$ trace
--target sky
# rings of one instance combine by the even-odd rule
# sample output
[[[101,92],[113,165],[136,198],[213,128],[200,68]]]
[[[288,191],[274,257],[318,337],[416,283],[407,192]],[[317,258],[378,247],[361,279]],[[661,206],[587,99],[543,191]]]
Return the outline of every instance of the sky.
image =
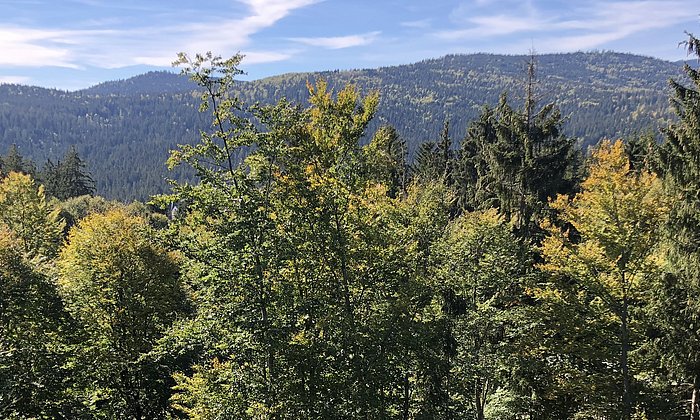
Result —
[[[700,2],[694,0],[309,0],[0,0],[0,83],[17,83],[69,90],[85,88],[104,81],[123,79],[152,70],[169,70],[179,51],[190,54],[210,52],[227,58],[239,52],[245,55],[241,67],[247,80],[291,72],[367,68],[411,63],[448,54],[467,53],[527,54],[533,49],[537,54],[599,50],[627,52],[676,61],[687,57],[678,43],[687,38],[684,31],[700,34]]]

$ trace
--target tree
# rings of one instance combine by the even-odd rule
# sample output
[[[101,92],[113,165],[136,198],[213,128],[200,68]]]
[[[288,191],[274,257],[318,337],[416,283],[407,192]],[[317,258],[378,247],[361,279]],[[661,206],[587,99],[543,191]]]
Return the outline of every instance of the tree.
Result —
[[[389,193],[392,197],[396,197],[400,193],[405,193],[408,187],[410,174],[407,162],[407,146],[405,140],[400,138],[394,127],[387,125],[379,128],[368,145],[363,150],[367,163],[368,177],[390,187]]]
[[[528,81],[524,106],[521,111],[509,106],[507,95],[503,93],[496,108],[485,107],[479,119],[471,124],[467,134],[460,146],[460,157],[458,165],[460,201],[465,209],[497,207],[507,220],[514,219],[516,229],[521,237],[530,238],[534,233],[546,207],[547,200],[559,193],[570,193],[576,181],[576,154],[573,140],[561,134],[562,117],[554,103],[545,104],[537,112],[533,89],[534,81],[534,60],[528,64]]]
[[[645,171],[638,173],[632,171],[622,142],[603,141],[592,155],[588,176],[581,185],[581,192],[570,198],[560,195],[550,206],[559,212],[559,219],[571,229],[560,228],[550,223],[545,225],[548,232],[541,249],[545,262],[540,267],[564,285],[571,281],[577,291],[570,297],[582,300],[583,307],[591,311],[589,316],[615,324],[619,329],[619,366],[622,385],[622,417],[629,420],[634,401],[628,357],[633,348],[633,309],[640,304],[641,295],[651,279],[659,272],[658,249],[657,245],[666,210],[660,183],[656,176]],[[545,288],[539,296],[560,299],[563,295],[561,290]]]
[[[11,171],[5,178],[0,181],[0,225],[4,225],[11,230],[22,245],[25,252],[31,257],[35,256],[54,257],[57,252],[63,238],[63,228],[64,224],[59,215],[60,210],[47,202],[42,185],[37,186],[31,176]]]
[[[91,195],[95,192],[94,183],[89,173],[85,170],[85,164],[75,149],[71,148],[65,155],[63,161],[59,161],[55,164],[50,160],[47,161],[41,173],[41,177],[45,186],[47,194],[57,198],[63,200],[84,195]]]
[[[455,152],[452,149],[452,141],[449,130],[450,125],[449,120],[445,120],[439,141],[432,141],[421,144],[417,150],[412,169],[417,179],[427,182],[441,180],[448,185],[452,184],[454,157]]]
[[[0,222],[0,418],[66,418],[78,416],[79,410],[70,392],[71,371],[69,361],[69,347],[74,332],[69,318],[65,311],[52,279],[38,270],[34,263],[26,258],[25,244]]]
[[[83,388],[79,391],[85,402],[96,415],[110,417],[125,417],[141,419],[163,417],[171,387],[168,368],[149,360],[147,355],[172,322],[186,309],[177,260],[155,243],[144,219],[127,215],[124,210],[116,209],[103,214],[93,214],[80,221],[69,233],[67,246],[60,253],[58,264],[60,269],[59,287],[68,310],[81,326],[85,336],[84,341],[77,350],[76,363],[87,360],[91,365],[85,367],[78,382]]]
[[[513,366],[517,364],[518,342],[521,306],[520,301],[525,285],[526,274],[525,253],[508,226],[494,209],[484,212],[464,213],[449,224],[443,238],[435,244],[433,266],[435,271],[433,287],[441,309],[439,323],[435,326],[443,331],[445,361],[444,386],[448,401],[445,418],[465,418],[469,416],[479,420],[483,420],[488,409],[495,410],[498,404],[504,404],[504,396],[514,390]],[[514,417],[518,411],[516,407],[509,407],[510,416]],[[501,398],[493,398],[500,393]]]
[[[257,417],[346,418],[431,417],[441,393],[433,379],[438,332],[427,319],[431,294],[428,282],[431,244],[440,237],[447,221],[451,194],[442,183],[427,183],[421,187],[407,185],[405,194],[399,194],[397,182],[402,163],[400,143],[391,129],[382,129],[365,148],[359,145],[379,99],[374,93],[363,98],[352,85],[332,92],[323,80],[309,86],[310,104],[307,109],[282,101],[271,107],[250,108],[227,96],[233,79],[202,77],[209,74],[235,75],[236,60],[225,62],[212,58],[210,65],[227,67],[222,71],[208,70],[195,73],[214,109],[212,132],[203,134],[202,143],[173,153],[173,159],[194,166],[202,180],[197,186],[178,185],[174,195],[161,200],[187,203],[172,226],[172,244],[183,251],[194,295],[196,314],[182,323],[168,336],[166,350],[193,360],[193,369],[177,375],[177,393],[172,400],[174,406],[191,416],[248,418]],[[194,70],[208,59],[202,55],[189,64]],[[244,159],[234,159],[242,148],[248,152]],[[237,119],[248,114],[257,124]]]
[[[672,202],[666,232],[668,266],[666,278],[659,284],[660,294],[657,301],[657,315],[662,322],[663,335],[658,341],[665,354],[664,363],[678,380],[691,385],[690,419],[700,420],[700,338],[698,334],[696,321],[700,315],[700,309],[697,305],[697,298],[700,294],[700,198],[697,193],[700,189],[700,72],[686,63],[684,70],[690,82],[688,87],[675,80],[669,81],[674,92],[671,102],[679,119],[665,130],[665,141],[659,149],[658,169],[664,180],[664,186]],[[686,46],[689,53],[700,57],[699,47],[700,41],[690,34]]]
[[[36,169],[33,162],[24,158],[20,153],[18,147],[14,144],[9,147],[6,157],[0,157],[0,175],[5,176],[11,172],[18,172],[28,174],[34,176]]]

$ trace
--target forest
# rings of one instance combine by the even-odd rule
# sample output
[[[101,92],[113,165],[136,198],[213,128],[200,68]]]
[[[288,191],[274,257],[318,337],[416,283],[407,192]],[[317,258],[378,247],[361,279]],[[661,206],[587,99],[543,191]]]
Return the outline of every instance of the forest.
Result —
[[[186,77],[166,72],[152,72],[124,80],[103,83],[84,90],[72,92],[18,85],[0,85],[0,154],[7,154],[9,146],[16,145],[22,155],[42,165],[48,159],[57,160],[73,147],[85,159],[93,176],[97,194],[120,201],[147,200],[152,195],[170,191],[166,179],[195,180],[194,173],[185,167],[169,172],[165,164],[169,151],[181,144],[195,144],[201,131],[210,128],[206,116],[197,112],[199,101],[197,86]],[[528,57],[521,55],[470,54],[448,56],[406,65],[360,70],[288,74],[252,81],[238,81],[232,88],[240,99],[248,104],[273,105],[283,98],[298,104],[307,104],[309,97],[305,82],[323,79],[336,91],[349,83],[366,92],[378,89],[382,100],[360,143],[365,144],[381,125],[391,124],[405,141],[410,160],[421,143],[438,138],[444,122],[449,120],[451,133],[463,138],[470,122],[478,117],[484,104],[496,104],[502,93],[507,92],[513,105],[522,105]],[[577,138],[583,147],[595,144],[601,139],[633,136],[665,126],[673,114],[667,100],[669,94],[668,79],[685,80],[681,64],[636,55],[608,52],[538,55],[536,98],[543,102],[555,102],[562,113],[563,128],[569,136]]]
[[[502,94],[496,105],[484,105],[460,140],[446,121],[438,140],[422,144],[409,160],[407,143],[389,123],[369,130],[378,108],[380,91],[361,92],[354,84],[333,87],[323,80],[307,84],[308,104],[283,99],[272,104],[249,104],[233,90],[242,56],[223,59],[208,54],[178,57],[183,71],[200,87],[201,111],[211,122],[198,143],[173,149],[167,165],[193,172],[196,182],[172,180],[170,192],[127,205],[94,195],[94,181],[76,149],[38,169],[14,148],[0,162],[0,418],[15,419],[356,419],[700,419],[700,87],[700,70],[686,63],[684,79],[671,81],[670,102],[677,117],[666,123],[660,143],[652,134],[603,141],[585,151],[564,130],[558,104],[537,102],[534,61],[529,62],[523,102]],[[700,60],[700,40],[691,36],[684,46]]]

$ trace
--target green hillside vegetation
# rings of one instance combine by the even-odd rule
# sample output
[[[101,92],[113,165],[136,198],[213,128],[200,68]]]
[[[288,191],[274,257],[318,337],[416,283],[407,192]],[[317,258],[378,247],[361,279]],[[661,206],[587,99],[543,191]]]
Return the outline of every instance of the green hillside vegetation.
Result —
[[[82,91],[70,92],[15,85],[0,85],[0,153],[6,153],[10,145],[15,144],[23,155],[41,166],[48,159],[57,160],[73,146],[88,164],[99,194],[119,200],[147,199],[149,195],[167,191],[166,178],[193,179],[191,170],[167,173],[165,163],[169,151],[178,145],[196,143],[201,129],[208,129],[208,121],[197,112],[199,104],[196,86],[181,76],[164,72],[154,72],[126,80],[104,83]],[[382,96],[376,115],[368,129],[372,131],[385,124],[392,124],[405,142],[411,159],[421,143],[438,138],[444,123],[449,120],[454,143],[465,136],[468,124],[477,118],[484,105],[496,106],[502,92],[506,92],[514,105],[522,104],[527,79],[525,70],[529,57],[475,54],[471,55],[452,55],[408,65],[362,70],[291,74],[235,84],[234,91],[245,102],[271,104],[284,97],[293,102],[304,103],[309,99],[306,84],[324,78],[333,89],[353,82],[363,93],[377,89]],[[602,138],[624,137],[650,130],[656,134],[672,115],[668,100],[668,78],[684,80],[680,65],[651,58],[608,52],[538,55],[536,99],[543,103],[555,101],[564,117],[564,131],[583,145],[595,144]]]

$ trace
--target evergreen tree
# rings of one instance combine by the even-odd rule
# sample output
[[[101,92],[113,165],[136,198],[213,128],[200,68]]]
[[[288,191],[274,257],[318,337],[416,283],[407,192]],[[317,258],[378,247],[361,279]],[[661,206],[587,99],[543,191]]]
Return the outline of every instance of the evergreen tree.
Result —
[[[12,144],[9,148],[6,156],[0,158],[0,176],[6,176],[11,172],[15,172],[27,174],[34,176],[36,172],[36,167],[32,161],[24,158],[15,144]]]
[[[665,130],[666,141],[659,149],[659,172],[664,176],[664,183],[669,195],[673,200],[667,230],[669,271],[665,279],[659,284],[658,318],[665,321],[661,326],[664,334],[659,341],[666,355],[663,360],[678,381],[691,384],[690,410],[692,420],[700,420],[700,334],[697,328],[697,321],[700,317],[700,308],[697,302],[700,295],[700,198],[697,193],[700,189],[700,71],[686,63],[684,69],[690,83],[689,87],[673,79],[670,83],[674,93],[671,102],[679,119]],[[688,52],[700,57],[700,40],[690,35],[686,44]]]
[[[95,192],[94,183],[89,173],[86,170],[85,164],[73,146],[64,156],[63,160],[54,164],[51,160],[47,161],[42,170],[41,177],[46,189],[47,194],[61,200],[84,195],[91,195]]]
[[[419,147],[416,153],[412,170],[418,180],[425,182],[429,182],[441,180],[447,185],[452,185],[453,181],[454,150],[452,148],[452,142],[449,129],[450,125],[449,120],[446,120],[441,131],[439,140],[422,143]]]
[[[561,134],[562,117],[554,103],[545,104],[535,113],[536,101],[534,95],[534,60],[528,64],[528,81],[524,106],[521,111],[509,106],[507,95],[503,93],[496,108],[485,107],[478,121],[471,124],[466,137],[460,147],[459,175],[463,185],[458,188],[461,194],[460,201],[464,207],[485,209],[494,206],[509,220],[513,220],[520,237],[529,238],[537,228],[537,223],[546,207],[547,200],[559,193],[571,192],[576,181],[574,140]]]

